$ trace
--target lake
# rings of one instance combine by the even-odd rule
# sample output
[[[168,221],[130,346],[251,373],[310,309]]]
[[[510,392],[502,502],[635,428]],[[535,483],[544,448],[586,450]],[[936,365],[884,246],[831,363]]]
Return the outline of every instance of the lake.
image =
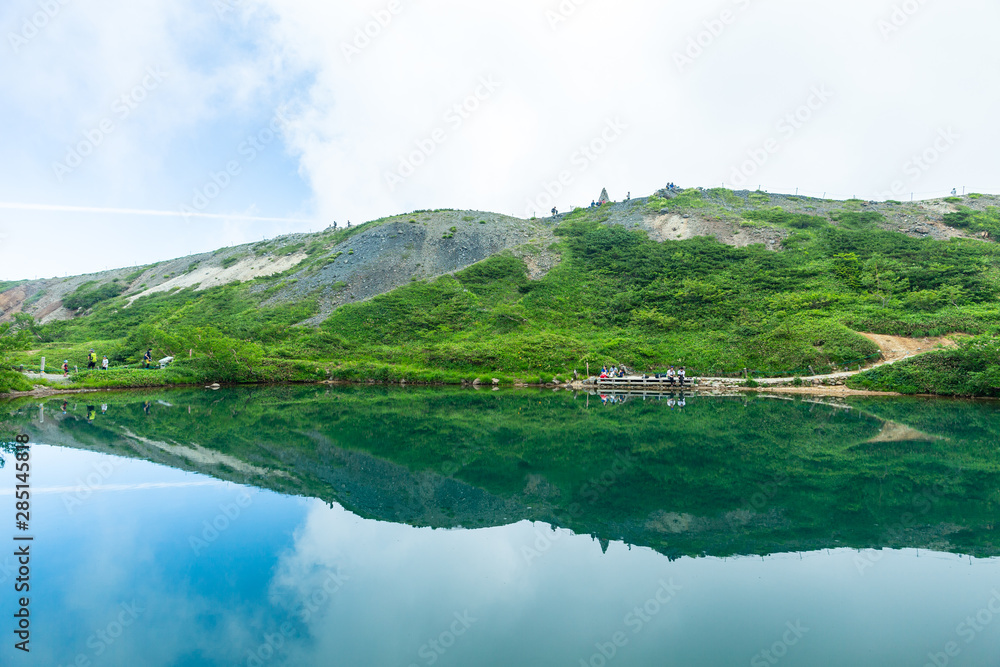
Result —
[[[0,474],[2,665],[145,665],[543,666],[750,665],[988,666],[1000,664],[1000,403],[919,399],[680,395],[658,398],[529,391],[313,386],[88,394],[0,403],[0,439],[10,442]],[[30,536],[30,655],[15,649],[19,609],[17,537]],[[11,442],[18,433],[30,440],[30,527],[20,532],[15,523],[16,459]]]

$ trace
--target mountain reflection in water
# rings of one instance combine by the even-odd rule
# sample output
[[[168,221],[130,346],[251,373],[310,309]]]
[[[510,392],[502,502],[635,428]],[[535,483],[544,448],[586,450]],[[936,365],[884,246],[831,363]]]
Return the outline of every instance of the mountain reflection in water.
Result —
[[[343,665],[347,666],[666,665],[920,665],[947,657],[953,664],[986,665],[1000,653],[1000,626],[989,609],[1000,606],[1000,565],[994,541],[1000,420],[995,404],[903,399],[794,399],[692,395],[660,400],[560,393],[413,389],[284,387],[96,394],[7,403],[0,414],[0,441],[22,432],[32,439],[32,652],[27,659],[4,641],[0,661],[5,665]],[[0,474],[0,516],[13,516],[14,469],[10,455]],[[0,556],[0,586],[10,587],[17,563]],[[14,600],[2,597],[0,615],[12,619]]]
[[[472,527],[504,525],[521,520],[541,521],[600,539],[650,547],[668,556],[763,554],[837,547],[919,547],[986,557],[998,555],[995,524],[1000,476],[1000,409],[995,403],[869,398],[847,400],[695,396],[662,398],[593,396],[543,392],[478,392],[423,389],[284,387],[73,396],[39,404],[13,404],[9,421],[39,442],[151,461],[273,491],[338,503],[362,517],[417,526]]]

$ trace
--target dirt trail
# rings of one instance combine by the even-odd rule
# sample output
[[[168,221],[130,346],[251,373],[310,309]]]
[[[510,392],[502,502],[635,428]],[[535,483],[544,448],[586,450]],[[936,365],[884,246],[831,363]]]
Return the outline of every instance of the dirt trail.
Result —
[[[882,395],[882,392],[874,392],[848,389],[844,384],[848,378],[875,367],[898,362],[905,359],[939,349],[958,346],[955,338],[960,338],[961,334],[944,337],[909,338],[896,336],[862,333],[867,338],[880,347],[883,358],[877,362],[860,371],[856,370],[799,378],[806,386],[790,386],[795,379],[791,377],[775,378],[760,378],[756,380],[760,388],[752,389],[743,386],[743,380],[728,378],[701,378],[702,382],[710,387],[728,387],[742,390],[792,394],[817,394],[835,396],[858,395]]]
[[[957,346],[957,342],[951,337],[936,337],[912,338],[865,333],[861,333],[867,338],[879,346],[884,359],[875,365],[895,362],[911,356],[941,348]]]

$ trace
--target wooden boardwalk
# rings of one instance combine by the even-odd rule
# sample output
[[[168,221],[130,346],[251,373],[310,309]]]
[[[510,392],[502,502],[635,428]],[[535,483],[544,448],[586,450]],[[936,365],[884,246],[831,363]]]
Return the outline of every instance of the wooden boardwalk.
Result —
[[[686,377],[682,384],[676,377],[672,384],[669,378],[659,377],[628,376],[623,378],[590,378],[585,382],[586,386],[600,389],[615,390],[637,390],[657,392],[667,392],[696,387],[698,382],[696,378]]]

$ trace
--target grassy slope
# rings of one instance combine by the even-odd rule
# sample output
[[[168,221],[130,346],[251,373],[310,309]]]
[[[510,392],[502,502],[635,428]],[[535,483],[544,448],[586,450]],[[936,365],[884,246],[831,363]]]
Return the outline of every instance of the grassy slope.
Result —
[[[738,373],[744,366],[765,375],[818,372],[877,356],[877,348],[855,331],[919,336],[961,332],[977,335],[995,334],[1000,320],[1000,245],[976,241],[917,239],[881,229],[882,215],[861,210],[860,202],[841,202],[841,207],[819,216],[770,207],[765,196],[742,199],[726,191],[689,191],[674,200],[650,200],[650,209],[695,213],[788,230],[783,252],[726,246],[708,238],[655,243],[639,232],[605,224],[606,210],[579,210],[565,218],[557,231],[562,262],[540,281],[529,281],[524,262],[504,253],[454,275],[408,286],[366,302],[342,307],[317,328],[294,326],[317,311],[311,300],[269,308],[260,305],[283,281],[283,275],[199,292],[188,290],[142,298],[126,309],[120,297],[98,302],[88,316],[48,325],[40,329],[46,356],[80,365],[91,345],[117,365],[135,364],[145,347],[154,346],[154,356],[194,356],[180,372],[195,381],[288,379],[415,380],[450,382],[478,377],[539,381],[606,364],[624,364],[642,371],[683,363],[695,374]],[[955,224],[987,225],[996,211],[967,215]],[[29,366],[38,362],[38,353],[15,358]]]

